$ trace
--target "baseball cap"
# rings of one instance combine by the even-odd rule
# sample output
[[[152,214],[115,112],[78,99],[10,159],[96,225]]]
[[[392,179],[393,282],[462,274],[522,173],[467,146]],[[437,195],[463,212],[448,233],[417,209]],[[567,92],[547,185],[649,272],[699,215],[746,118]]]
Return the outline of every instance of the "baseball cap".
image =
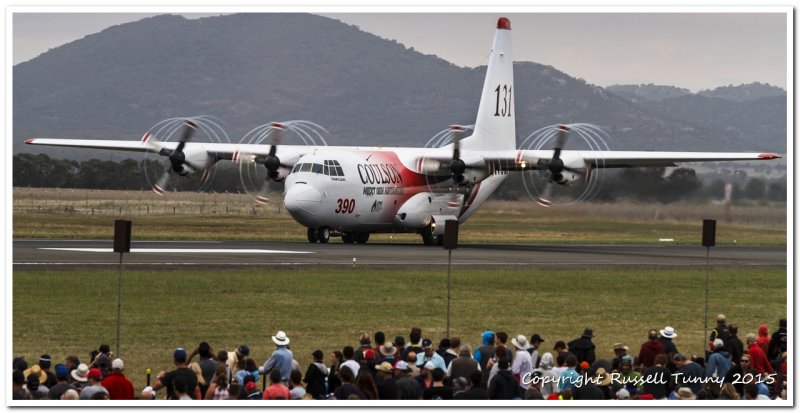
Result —
[[[238,350],[239,353],[244,356],[249,356],[249,348],[247,345],[243,344],[244,345],[240,345],[237,350]]]
[[[245,386],[245,390],[249,392],[256,390],[257,386],[255,382],[253,381],[249,381]]]
[[[408,371],[408,365],[405,361],[401,360],[399,361],[397,361],[394,367],[395,369],[404,371]]]
[[[55,373],[57,378],[60,379],[66,379],[69,375],[69,369],[66,365],[62,364],[57,364],[55,367]]]
[[[424,364],[424,368],[427,370],[434,370],[435,368],[434,364],[430,361],[429,361]]]
[[[100,370],[101,369],[93,368],[89,370],[88,377],[89,378],[93,379],[98,380],[102,379],[102,374]]]
[[[112,369],[117,370],[123,370],[124,368],[124,363],[122,359],[120,358],[115,358],[112,363]]]
[[[185,361],[187,356],[186,352],[184,348],[176,348],[175,352],[174,350],[173,356],[174,360],[179,361]]]
[[[422,347],[425,348],[432,348],[432,342],[430,339],[426,338],[422,340]]]

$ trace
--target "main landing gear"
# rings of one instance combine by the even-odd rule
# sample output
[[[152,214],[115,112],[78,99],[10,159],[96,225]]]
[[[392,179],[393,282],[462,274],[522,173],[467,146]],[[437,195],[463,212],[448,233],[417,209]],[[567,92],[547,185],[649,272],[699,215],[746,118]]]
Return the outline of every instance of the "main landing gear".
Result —
[[[310,243],[328,243],[331,235],[331,230],[327,227],[322,227],[318,228],[307,228],[307,238]],[[368,233],[341,233],[342,241],[346,244],[351,244],[355,243],[362,244],[367,244],[370,234]]]
[[[429,246],[443,245],[443,237],[433,234],[433,230],[430,224],[420,231],[423,241],[424,245]]]

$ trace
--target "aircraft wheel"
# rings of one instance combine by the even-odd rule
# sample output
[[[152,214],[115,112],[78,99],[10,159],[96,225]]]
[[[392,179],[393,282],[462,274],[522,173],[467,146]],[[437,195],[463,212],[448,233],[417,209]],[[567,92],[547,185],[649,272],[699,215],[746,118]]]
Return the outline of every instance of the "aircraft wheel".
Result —
[[[422,229],[420,233],[422,237],[424,245],[428,246],[432,246],[436,245],[439,241],[439,237],[433,234],[431,226],[429,225]]]
[[[343,233],[341,237],[342,237],[342,239],[343,243],[347,244],[351,244],[355,243],[356,239],[355,240],[355,235],[351,233]]]
[[[370,233],[357,233],[355,237],[355,241],[359,244],[366,244],[368,241]]]
[[[317,233],[316,229],[312,228],[308,228],[307,232],[307,236],[309,243],[316,243],[317,241]]]
[[[328,243],[328,242],[330,238],[330,231],[328,227],[322,227],[318,228],[316,232],[316,237],[319,242],[325,244],[323,243]]]

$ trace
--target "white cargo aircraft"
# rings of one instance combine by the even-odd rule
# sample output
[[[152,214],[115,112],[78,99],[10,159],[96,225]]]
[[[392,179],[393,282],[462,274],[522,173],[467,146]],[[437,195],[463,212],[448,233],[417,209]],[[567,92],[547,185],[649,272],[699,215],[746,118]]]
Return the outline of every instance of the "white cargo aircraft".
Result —
[[[550,183],[564,185],[589,177],[593,168],[676,166],[677,162],[764,160],[780,158],[777,154],[765,153],[661,152],[639,151],[580,151],[563,149],[569,126],[559,126],[556,132],[553,150],[517,150],[516,145],[513,64],[510,20],[503,17],[498,20],[475,125],[470,136],[458,139],[463,127],[452,126],[453,142],[441,148],[385,148],[279,145],[280,133],[274,134],[271,145],[215,143],[187,143],[197,125],[186,119],[183,135],[177,142],[159,142],[148,133],[141,142],[113,140],[30,139],[27,144],[149,152],[168,157],[173,172],[182,175],[205,173],[218,161],[256,162],[267,169],[267,180],[285,181],[285,207],[296,221],[307,227],[308,242],[327,243],[331,236],[341,236],[344,243],[366,243],[371,233],[420,233],[426,245],[438,244],[444,231],[443,221],[453,219],[463,223],[485,202],[511,172],[531,170],[550,170],[550,179],[539,201],[540,205],[549,206]],[[162,195],[169,177],[169,170],[153,188]],[[286,125],[274,122],[270,127],[279,132]],[[266,201],[264,185],[258,197],[258,201]]]

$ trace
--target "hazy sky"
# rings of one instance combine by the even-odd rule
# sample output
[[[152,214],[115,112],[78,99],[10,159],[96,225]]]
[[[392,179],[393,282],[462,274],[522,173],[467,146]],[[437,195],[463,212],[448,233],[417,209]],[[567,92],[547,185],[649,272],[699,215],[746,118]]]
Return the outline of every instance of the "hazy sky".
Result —
[[[672,85],[697,90],[732,84],[763,82],[786,88],[787,68],[787,19],[785,14],[769,13],[474,13],[445,14],[424,13],[350,13],[325,15],[360,27],[367,32],[396,40],[423,53],[437,55],[458,65],[472,67],[485,64],[497,16],[504,15],[511,18],[515,59],[551,65],[571,75],[602,86],[617,83],[651,83]],[[133,13],[15,13],[13,17],[13,64],[28,60],[49,49],[120,23],[137,20],[153,14]],[[206,15],[187,15],[192,18]]]

